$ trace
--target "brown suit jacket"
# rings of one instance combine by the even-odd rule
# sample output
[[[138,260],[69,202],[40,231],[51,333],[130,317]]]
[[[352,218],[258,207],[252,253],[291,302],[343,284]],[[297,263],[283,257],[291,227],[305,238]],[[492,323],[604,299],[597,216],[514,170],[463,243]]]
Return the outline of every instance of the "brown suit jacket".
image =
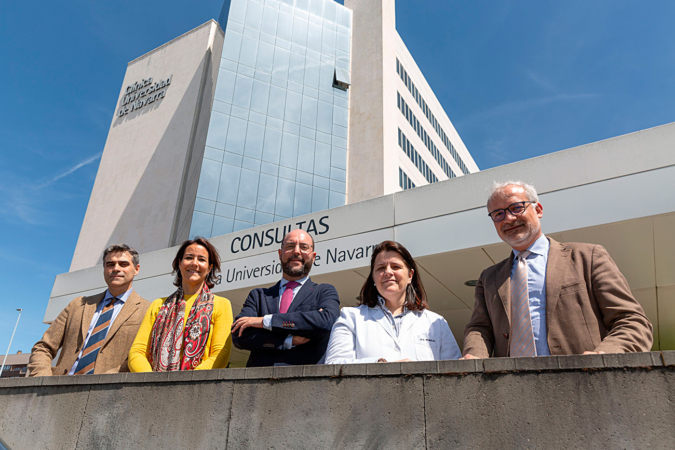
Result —
[[[653,341],[652,326],[639,303],[633,297],[627,282],[605,249],[600,245],[580,243],[559,243],[549,237],[550,247],[546,271],[546,321],[548,344],[552,355],[580,354],[586,351],[600,351],[611,353],[650,351]],[[514,253],[508,258],[486,269],[481,275],[475,290],[475,303],[472,316],[465,329],[463,353],[483,358],[509,356],[510,318],[511,314],[510,281]]]
[[[73,300],[60,314],[32,349],[28,367],[31,376],[67,375],[77,359],[98,304],[104,298],[105,292],[89,297],[79,297]],[[100,349],[94,370],[94,374],[128,372],[127,360],[129,351],[150,302],[132,292],[114,321]],[[57,365],[52,368],[51,363],[60,347],[61,351]]]

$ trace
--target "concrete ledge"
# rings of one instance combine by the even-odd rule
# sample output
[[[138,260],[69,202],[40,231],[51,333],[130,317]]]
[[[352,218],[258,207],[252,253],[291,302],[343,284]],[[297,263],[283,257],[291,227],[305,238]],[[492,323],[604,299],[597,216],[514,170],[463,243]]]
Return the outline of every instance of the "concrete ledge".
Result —
[[[666,366],[670,367],[674,367],[675,365],[675,351],[665,351],[661,352],[663,364]]]
[[[436,361],[420,361],[418,362],[409,362],[401,363],[401,367],[400,369],[401,375],[429,374],[429,375],[438,373],[438,365]]]
[[[434,374],[457,375],[472,373],[481,373],[538,372],[564,370],[590,370],[632,368],[675,367],[675,351],[592,355],[576,355],[527,358],[495,358],[468,360],[428,361],[415,362],[330,365],[288,366],[224,369],[182,372],[156,373],[127,373],[75,376],[64,376],[0,379],[0,389],[17,387],[87,385],[133,383],[161,383],[234,380],[277,379],[312,377],[396,376],[403,375],[430,375]]]
[[[543,357],[527,358],[514,358],[516,370],[517,372],[532,371],[538,371],[555,370],[559,369],[557,356],[541,356]]]
[[[483,367],[486,373],[499,373],[512,372],[516,370],[515,358],[490,358],[482,360]]]
[[[36,448],[137,448],[140,441],[147,448],[345,448],[440,449],[449,448],[671,448],[675,438],[675,389],[675,351],[632,354],[585,355],[370,364],[268,367],[182,372],[24,378],[0,380],[0,436],[11,449]],[[200,414],[185,414],[176,422],[176,407]]]
[[[482,359],[473,359],[471,360],[458,360],[438,361],[438,374],[462,374],[479,372],[483,372]]]
[[[557,356],[558,360],[559,368],[564,370],[565,369],[571,370],[576,369],[594,369],[605,368],[603,355],[569,355],[567,356]]]

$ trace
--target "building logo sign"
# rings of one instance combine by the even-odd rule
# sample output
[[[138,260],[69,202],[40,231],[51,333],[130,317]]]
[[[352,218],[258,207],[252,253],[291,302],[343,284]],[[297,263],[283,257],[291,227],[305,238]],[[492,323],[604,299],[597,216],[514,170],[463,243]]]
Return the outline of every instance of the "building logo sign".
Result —
[[[383,229],[375,231],[319,242],[315,248],[316,256],[311,275],[318,275],[369,266],[374,247],[380,242],[393,239],[393,229]],[[221,263],[222,284],[220,284],[219,289],[232,290],[259,285],[272,284],[278,281],[282,275],[282,270],[277,251],[270,252]]]
[[[118,112],[118,117],[122,117],[127,114],[143,107],[165,97],[166,90],[171,83],[172,79],[172,74],[167,78],[153,83],[153,78],[143,79],[139,82],[135,82],[134,84],[127,87],[122,101],[120,110]]]
[[[301,221],[296,223],[295,227],[291,224],[280,227],[272,228],[255,233],[247,234],[241,237],[237,237],[232,240],[230,247],[230,252],[234,254],[282,243],[283,237],[292,230],[297,228],[315,236],[324,234],[328,232],[330,228],[328,222],[329,216],[324,216],[317,220]]]

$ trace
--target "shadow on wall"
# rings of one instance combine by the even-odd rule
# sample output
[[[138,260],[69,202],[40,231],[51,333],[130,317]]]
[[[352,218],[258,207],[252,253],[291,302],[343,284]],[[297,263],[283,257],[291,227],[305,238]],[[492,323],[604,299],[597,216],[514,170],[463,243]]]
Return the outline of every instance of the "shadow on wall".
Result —
[[[115,118],[112,126],[115,128],[140,116],[145,115],[159,108],[163,102],[164,96],[144,105],[141,109],[136,109],[122,116],[118,115],[125,106],[130,107],[132,102],[122,106],[121,102],[117,107],[114,114]],[[170,89],[170,85],[166,88],[165,95],[171,95]]]
[[[215,83],[211,73],[211,50],[204,55],[178,106],[174,112],[141,177],[115,228],[106,245],[118,242],[127,243],[141,253],[155,251],[172,245],[180,217],[186,237],[190,227],[191,214],[187,217],[194,205],[197,185],[208,127],[211,102],[204,93],[212,92]],[[114,126],[133,120],[139,116],[154,113],[164,101],[160,100],[115,120]],[[172,93],[169,86],[166,95],[176,95],[179,93]]]

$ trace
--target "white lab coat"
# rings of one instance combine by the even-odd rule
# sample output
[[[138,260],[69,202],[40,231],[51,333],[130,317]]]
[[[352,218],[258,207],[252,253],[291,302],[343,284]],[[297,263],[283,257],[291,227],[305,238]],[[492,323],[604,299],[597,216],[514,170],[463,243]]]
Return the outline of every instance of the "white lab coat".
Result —
[[[383,358],[390,362],[408,358],[414,361],[459,359],[461,353],[447,322],[442,316],[428,310],[410,312],[404,316],[398,339],[395,330],[380,307],[370,308],[364,304],[358,307],[346,307],[341,310],[341,314],[332,329],[327,351],[325,364],[371,363]]]

